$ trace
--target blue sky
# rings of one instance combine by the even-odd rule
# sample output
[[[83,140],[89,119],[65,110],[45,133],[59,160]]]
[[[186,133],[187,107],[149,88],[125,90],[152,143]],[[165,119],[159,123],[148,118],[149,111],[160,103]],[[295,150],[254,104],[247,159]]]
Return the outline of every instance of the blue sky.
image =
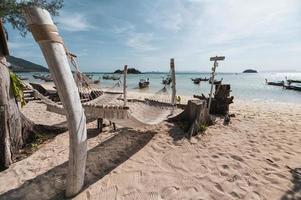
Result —
[[[78,55],[81,71],[113,71],[118,68],[122,68],[126,64],[144,71],[169,71],[169,58],[175,58],[177,71],[209,71],[212,64],[209,60],[209,56],[220,55],[226,56],[226,60],[220,64],[218,71],[225,72],[239,72],[247,68],[254,68],[260,71],[283,70],[301,70],[301,0],[295,0],[150,0],[128,0],[124,1],[110,0],[87,1],[71,0],[65,0],[64,7],[61,11],[60,16],[54,18],[68,48],[73,52]],[[20,37],[17,31],[8,26],[9,36],[9,46],[11,54],[46,66],[43,56],[38,46],[34,41],[30,33],[24,38]]]

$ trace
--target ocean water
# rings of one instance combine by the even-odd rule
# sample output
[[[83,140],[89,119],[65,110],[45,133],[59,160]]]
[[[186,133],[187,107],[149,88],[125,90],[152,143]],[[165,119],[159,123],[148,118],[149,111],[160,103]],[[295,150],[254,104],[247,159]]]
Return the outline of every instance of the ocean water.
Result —
[[[278,102],[301,103],[301,92],[283,89],[282,87],[274,86],[270,86],[265,83],[265,78],[269,81],[278,81],[285,80],[285,76],[289,79],[296,79],[301,80],[301,73],[258,73],[254,74],[234,73],[218,73],[216,77],[217,80],[223,78],[223,83],[231,85],[232,94],[235,98],[233,99],[250,100],[260,100]],[[198,86],[191,81],[191,78],[202,77],[209,77],[210,73],[176,73],[176,83],[177,95],[182,95],[191,96],[194,94],[202,94],[208,95],[210,92],[210,84],[207,82],[201,82]],[[163,85],[161,84],[162,78],[167,73],[145,74],[129,74],[127,79],[128,89],[132,91],[154,93],[163,88]],[[93,73],[93,79],[96,80],[100,79],[100,86],[104,88],[110,88],[114,86],[117,81],[109,80],[103,80],[102,77],[103,73]],[[138,89],[138,83],[141,78],[149,78],[150,82],[149,88],[143,89]],[[32,77],[32,73],[19,73],[24,77],[28,77],[30,82],[40,82]],[[122,90],[122,88],[115,87],[114,90]],[[169,86],[168,89],[171,93],[171,89]],[[122,76],[120,80],[123,80]]]

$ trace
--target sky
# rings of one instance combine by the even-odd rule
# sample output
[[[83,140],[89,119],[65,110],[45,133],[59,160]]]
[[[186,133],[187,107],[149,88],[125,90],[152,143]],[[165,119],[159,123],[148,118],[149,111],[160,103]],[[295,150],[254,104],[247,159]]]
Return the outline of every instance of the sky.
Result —
[[[301,0],[128,0],[124,1],[112,0],[65,0],[64,5],[60,12],[60,16],[54,17],[55,21],[68,49],[77,55],[81,71],[108,72],[121,68],[126,64],[130,67],[135,67],[142,71],[169,71],[170,58],[175,58],[176,71],[210,71],[212,64],[209,57],[217,55],[227,57],[220,64],[217,71],[224,72],[240,72],[245,69],[250,68],[260,71],[301,71]],[[10,54],[46,66],[45,61],[37,43],[35,43],[30,33],[23,39],[18,32],[8,25]]]

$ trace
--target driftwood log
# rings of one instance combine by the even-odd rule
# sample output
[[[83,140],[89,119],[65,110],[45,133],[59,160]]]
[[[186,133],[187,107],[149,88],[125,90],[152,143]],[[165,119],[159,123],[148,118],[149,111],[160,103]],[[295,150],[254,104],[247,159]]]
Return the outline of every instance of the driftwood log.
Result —
[[[202,131],[204,126],[206,126],[210,124],[210,119],[208,111],[207,104],[205,100],[200,100],[194,99],[196,100],[189,100],[188,103],[183,112],[176,116],[170,119],[171,122],[179,122],[184,123],[187,128],[187,137],[190,138],[195,135],[196,135],[201,131]]]

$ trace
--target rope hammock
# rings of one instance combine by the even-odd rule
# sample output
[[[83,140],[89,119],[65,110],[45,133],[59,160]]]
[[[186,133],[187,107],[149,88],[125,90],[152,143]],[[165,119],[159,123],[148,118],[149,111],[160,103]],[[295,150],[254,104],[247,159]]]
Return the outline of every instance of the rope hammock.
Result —
[[[130,127],[135,128],[157,124],[165,120],[173,113],[175,106],[171,104],[171,99],[165,86],[157,92],[151,97],[144,100],[128,100],[125,107],[123,96],[123,92],[106,92],[99,90],[93,90],[84,75],[79,72],[78,66],[73,56],[69,56],[70,60],[76,71],[75,81],[78,87],[81,97],[85,95],[89,100],[82,103],[86,116],[91,119],[103,118],[125,127]],[[38,92],[37,90],[33,89],[35,96],[47,105],[47,111],[53,112],[62,115],[66,114],[65,110],[63,106],[51,100]],[[122,83],[119,80],[114,86],[116,87]],[[96,98],[91,97],[93,94],[97,96]]]
[[[108,93],[105,95],[99,96],[99,97],[91,101],[82,104],[85,111],[86,116],[91,119],[103,118],[111,121],[123,126],[135,128],[150,125],[154,125],[159,123],[167,119],[171,114],[174,108],[173,106],[164,104],[165,103],[149,100],[142,101],[140,100],[131,100],[127,102],[127,106],[123,106],[124,103],[122,99],[120,99],[121,95],[120,93]],[[58,103],[51,100],[46,97],[38,92],[37,90],[33,89],[35,96],[39,98],[47,107],[47,111],[53,112],[62,115],[66,115],[65,110],[62,105],[59,105]]]

